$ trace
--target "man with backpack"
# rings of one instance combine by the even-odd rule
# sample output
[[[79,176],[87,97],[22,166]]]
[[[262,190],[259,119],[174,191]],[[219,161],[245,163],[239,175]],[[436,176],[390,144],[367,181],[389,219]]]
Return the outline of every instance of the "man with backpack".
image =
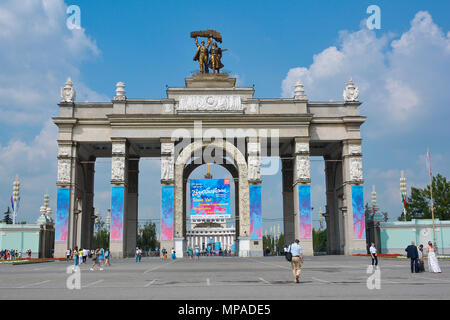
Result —
[[[303,263],[303,252],[298,239],[296,239],[295,242],[290,245],[287,252],[286,253],[286,259],[291,262],[292,270],[293,270],[294,280],[295,283],[299,283],[299,279],[301,272],[301,266]]]

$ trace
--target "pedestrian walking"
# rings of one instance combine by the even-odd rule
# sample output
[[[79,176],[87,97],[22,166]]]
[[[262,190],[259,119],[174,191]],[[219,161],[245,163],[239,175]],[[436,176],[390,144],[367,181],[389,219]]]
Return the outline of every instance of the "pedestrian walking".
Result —
[[[175,252],[174,248],[172,248],[171,253],[171,259],[174,260],[176,259],[176,250]]]
[[[111,265],[110,262],[110,251],[108,247],[105,252],[105,265],[111,266],[109,265]]]
[[[99,254],[100,250],[97,248],[94,252],[92,256],[93,262],[93,263],[90,269],[92,271],[94,271],[97,265],[99,270],[103,270],[103,269],[100,264]]]
[[[74,262],[73,267],[73,271],[75,271],[79,264],[79,258],[78,247],[76,246],[72,252],[72,254]]]
[[[299,283],[299,279],[301,274],[301,269],[303,262],[303,253],[302,248],[299,243],[301,242],[297,239],[296,239],[294,243],[293,243],[289,246],[288,250],[292,255],[291,263],[293,275],[294,275],[294,281],[295,283]]]
[[[407,253],[407,258],[410,258],[411,260],[411,273],[417,272],[418,268],[418,250],[416,246],[414,240],[405,250]]]
[[[375,243],[372,242],[371,245],[370,249],[369,249],[372,260],[372,267],[373,265],[377,266],[378,264],[377,254],[377,250],[375,246]]]

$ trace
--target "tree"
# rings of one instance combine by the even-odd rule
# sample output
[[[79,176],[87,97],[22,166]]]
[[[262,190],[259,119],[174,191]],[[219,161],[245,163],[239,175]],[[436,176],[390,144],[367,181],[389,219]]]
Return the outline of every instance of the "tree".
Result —
[[[313,250],[315,253],[319,252],[323,252],[327,250],[327,234],[326,229],[322,230],[317,230],[313,228],[312,232],[313,238]]]
[[[109,248],[109,238],[110,234],[106,228],[105,222],[103,221],[102,217],[98,217],[98,220],[96,221],[97,227],[97,231],[94,235],[93,242],[94,248]]]
[[[12,224],[13,222],[10,216],[12,212],[11,213],[10,208],[9,205],[6,212],[4,212],[4,219],[1,221],[7,224]]]
[[[409,221],[412,219],[432,219],[430,193],[430,185],[428,185],[423,189],[411,187],[411,194],[406,203],[406,220]],[[447,179],[439,174],[434,176],[432,180],[434,208],[434,217],[441,220],[450,220],[450,182],[446,180]],[[404,221],[405,219],[403,213],[397,220]]]
[[[152,222],[148,222],[143,225],[144,226],[139,226],[138,229],[137,242],[137,246],[143,250],[144,251],[152,250],[153,251],[159,245],[157,240],[156,229],[156,224]]]

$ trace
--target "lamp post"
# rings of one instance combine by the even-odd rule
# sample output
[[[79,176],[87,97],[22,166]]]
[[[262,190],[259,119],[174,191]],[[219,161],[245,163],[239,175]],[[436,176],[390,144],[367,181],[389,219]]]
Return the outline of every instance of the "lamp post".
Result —
[[[20,183],[19,180],[18,175],[16,175],[16,179],[13,184],[13,201],[14,205],[13,216],[13,224],[15,224],[17,212],[18,210],[18,204],[20,199],[20,195],[19,191],[20,187]]]
[[[404,221],[406,221],[406,209],[405,204],[407,192],[406,183],[406,179],[404,176],[404,172],[402,169],[401,173],[400,184],[400,190],[402,198],[403,210],[404,217]]]

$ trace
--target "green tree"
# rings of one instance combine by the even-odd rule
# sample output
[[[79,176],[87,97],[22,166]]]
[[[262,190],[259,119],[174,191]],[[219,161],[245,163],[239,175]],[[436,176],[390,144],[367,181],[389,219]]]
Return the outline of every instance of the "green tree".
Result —
[[[94,249],[99,248],[109,248],[109,239],[110,235],[106,227],[106,225],[102,218],[103,217],[98,217],[97,222],[96,220],[97,227],[97,231],[94,235],[93,241]]]
[[[155,248],[159,246],[157,239],[156,226],[156,224],[152,222],[148,222],[143,225],[144,226],[139,226],[138,229],[137,242],[137,246],[141,248],[145,252],[149,250],[155,250]]]
[[[11,213],[10,208],[9,205],[6,212],[4,212],[4,219],[1,221],[7,224],[12,224],[13,222],[10,216],[12,212]]]
[[[322,230],[323,231],[317,230],[313,228],[312,232],[313,236],[313,250],[315,253],[320,252],[325,252],[327,249],[327,236],[326,229]]]
[[[408,222],[412,219],[432,219],[430,193],[430,185],[428,185],[423,189],[411,187],[411,194],[406,203],[406,219]],[[434,176],[432,180],[434,208],[434,217],[443,220],[450,220],[450,182],[444,177],[439,174]],[[402,221],[406,220],[403,213],[397,220]]]

